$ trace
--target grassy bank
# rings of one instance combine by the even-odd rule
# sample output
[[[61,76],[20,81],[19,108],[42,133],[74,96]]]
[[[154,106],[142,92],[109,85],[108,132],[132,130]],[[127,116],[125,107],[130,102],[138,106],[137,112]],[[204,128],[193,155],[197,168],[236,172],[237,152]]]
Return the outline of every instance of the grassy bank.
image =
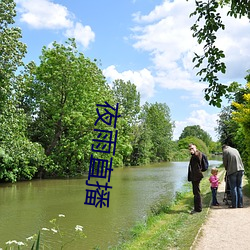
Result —
[[[149,249],[159,250],[168,249],[190,249],[200,228],[206,219],[211,199],[210,184],[206,176],[201,182],[201,187],[203,206],[203,211],[200,213],[192,215],[189,213],[193,208],[193,195],[191,189],[191,183],[190,183],[184,187],[184,191],[176,194],[175,200],[168,206],[164,205],[164,203],[158,204],[151,208],[151,212],[148,216],[145,222],[141,222],[136,225],[118,246],[109,248],[113,250],[120,250],[124,249],[128,250]],[[221,179],[224,172],[221,169]]]

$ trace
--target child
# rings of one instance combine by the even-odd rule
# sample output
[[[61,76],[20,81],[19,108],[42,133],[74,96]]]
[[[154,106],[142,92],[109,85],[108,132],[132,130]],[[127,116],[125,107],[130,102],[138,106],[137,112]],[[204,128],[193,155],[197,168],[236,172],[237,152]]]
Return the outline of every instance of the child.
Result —
[[[210,183],[211,183],[212,197],[212,205],[215,206],[219,206],[219,204],[217,200],[217,193],[218,185],[220,184],[219,180],[217,176],[218,172],[218,169],[216,168],[212,168],[211,171],[211,175],[209,179]]]

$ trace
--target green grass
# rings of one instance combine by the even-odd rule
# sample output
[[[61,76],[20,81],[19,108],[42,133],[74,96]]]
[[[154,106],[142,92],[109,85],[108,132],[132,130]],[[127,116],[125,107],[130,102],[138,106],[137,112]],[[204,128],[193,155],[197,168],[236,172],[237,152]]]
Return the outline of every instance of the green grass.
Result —
[[[249,181],[245,178],[244,179],[243,191],[244,195],[247,195],[245,196],[250,197],[250,185]]]
[[[169,205],[164,205],[164,201],[151,208],[151,212],[147,217],[146,221],[138,223],[123,240],[118,246],[109,248],[115,250],[147,250],[152,249],[156,250],[173,249],[190,249],[197,235],[200,228],[206,219],[211,200],[210,184],[207,177],[201,181],[201,187],[203,208],[203,212],[192,215],[189,213],[193,207],[193,195],[191,191],[191,182],[187,185],[182,193],[177,193],[174,201]]]

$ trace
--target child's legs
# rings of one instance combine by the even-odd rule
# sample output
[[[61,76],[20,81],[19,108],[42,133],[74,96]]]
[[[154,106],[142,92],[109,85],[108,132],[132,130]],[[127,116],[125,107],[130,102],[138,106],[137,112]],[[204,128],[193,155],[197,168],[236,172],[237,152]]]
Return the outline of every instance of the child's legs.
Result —
[[[217,197],[217,188],[211,187],[212,195],[212,205],[214,205],[218,204]]]

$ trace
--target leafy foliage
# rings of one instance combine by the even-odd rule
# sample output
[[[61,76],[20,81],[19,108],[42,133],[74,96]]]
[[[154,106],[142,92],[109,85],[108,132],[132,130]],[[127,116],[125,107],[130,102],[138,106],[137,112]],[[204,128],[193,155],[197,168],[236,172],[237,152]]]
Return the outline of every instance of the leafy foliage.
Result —
[[[22,36],[19,28],[13,26],[14,22],[14,18],[16,14],[15,9],[15,2],[11,0],[0,1],[0,87],[0,146],[1,152],[0,167],[0,179],[2,180],[14,182],[21,179],[32,179],[40,166],[47,164],[42,147],[38,144],[32,143],[27,137],[26,132],[27,128],[26,117],[24,111],[20,105],[20,98],[22,98],[24,94],[25,85],[24,85],[22,72],[18,71],[24,64],[22,60],[26,52],[26,45],[21,42],[20,40]]]
[[[140,111],[140,93],[136,90],[136,85],[130,82],[131,81],[125,82],[124,81],[120,79],[114,81],[113,84],[112,90],[113,90],[116,101],[117,101],[122,109],[122,116],[128,120],[129,124],[134,124],[136,123],[138,118],[137,118]]]
[[[138,91],[137,93],[136,85],[130,82],[131,81],[125,82],[122,79],[113,81],[113,86],[112,88],[115,100],[119,103],[119,108],[122,115],[120,119],[123,125],[119,129],[119,137],[118,148],[122,149],[123,153],[123,159],[119,166],[126,165],[138,165],[139,163],[134,159],[132,151],[137,149],[135,149],[137,144],[136,139],[138,131],[138,117],[140,110],[140,95]],[[126,144],[124,139],[126,138]],[[132,152],[132,157],[131,155]]]
[[[172,138],[173,123],[171,122],[170,113],[169,107],[164,103],[160,103],[150,104],[146,102],[142,107],[141,120],[145,127],[148,132],[148,136],[150,139],[152,147],[150,150],[151,152],[150,158],[151,162],[164,161],[169,160],[170,152],[171,152]]]
[[[219,116],[218,125],[217,131],[220,136],[220,140],[221,144],[227,144],[237,148],[241,154],[245,167],[247,175],[249,176],[250,170],[249,172],[250,167],[249,154],[250,150],[248,145],[249,133],[250,135],[249,126],[250,122],[249,109],[250,105],[249,102],[250,94],[249,81],[250,79],[249,74],[245,78],[248,82],[245,88],[239,86],[235,89],[235,93],[231,96],[229,100],[232,101],[232,105],[227,107],[223,108]]]
[[[189,136],[196,137],[203,141],[207,146],[208,148],[212,140],[211,136],[198,125],[194,125],[192,126],[188,126],[184,128],[179,138],[180,141],[182,139]]]
[[[31,107],[30,113],[29,134],[32,141],[40,143],[45,149],[45,153],[53,160],[56,165],[60,166],[59,172],[66,175],[74,173],[82,173],[86,171],[87,163],[90,159],[92,139],[95,137],[93,133],[96,113],[96,104],[104,104],[105,100],[114,104],[111,92],[105,81],[101,71],[95,63],[84,57],[83,53],[78,53],[74,39],[69,39],[65,45],[54,42],[52,48],[43,48],[39,67],[32,63],[29,66],[29,77],[26,78],[29,85],[29,91],[23,105]],[[58,173],[58,168],[55,173]]]
[[[200,139],[196,137],[192,136],[188,136],[184,138],[179,140],[178,143],[179,150],[180,149],[184,149],[182,150],[186,149],[187,152],[189,152],[188,149],[188,145],[191,143],[195,144],[198,150],[206,154],[207,156],[209,153],[209,152],[208,148],[204,142]]]
[[[242,103],[233,102],[232,104],[236,109],[236,111],[233,111],[232,114],[234,120],[239,123],[242,128],[242,132],[244,136],[241,141],[243,144],[243,149],[241,149],[243,152],[243,157],[245,160],[247,167],[246,166],[247,171],[246,171],[249,176],[250,172],[250,156],[249,158],[250,148],[249,143],[247,143],[250,139],[250,112],[250,92],[249,94],[250,86],[250,82],[249,82],[246,87],[248,89],[247,93],[243,95],[244,102]]]
[[[224,107],[221,111],[219,115],[218,125],[217,129],[217,133],[220,135],[220,139],[221,144],[225,144],[230,145],[234,147],[238,146],[236,145],[235,144],[235,136],[239,128],[239,124],[236,121],[232,120],[232,110],[230,106],[226,107]]]
[[[176,151],[181,154],[186,150],[178,148],[172,140],[174,124],[171,120],[169,107],[164,103],[145,104],[140,108],[140,96],[135,84],[118,79],[113,82],[112,87],[108,85],[104,76],[96,64],[96,60],[92,61],[79,52],[74,39],[68,39],[65,43],[61,44],[54,42],[51,47],[43,47],[38,66],[33,61],[24,66],[23,60],[26,52],[26,45],[21,42],[21,29],[14,27],[15,5],[14,0],[5,0],[0,2],[0,112],[0,180],[15,182],[19,180],[30,179],[37,177],[56,176],[72,176],[81,175],[87,171],[91,154],[95,157],[103,159],[110,158],[110,154],[91,152],[93,140],[96,136],[95,129],[114,131],[113,127],[98,121],[98,128],[95,123],[98,118],[97,105],[107,102],[113,107],[119,104],[119,118],[117,122],[118,137],[116,143],[116,150],[113,159],[113,167],[119,166],[138,165],[161,161],[168,161],[173,159]]]
[[[199,69],[197,75],[200,76],[200,81],[204,81],[209,83],[209,87],[205,89],[205,98],[210,104],[214,106],[221,107],[221,103],[222,101],[221,97],[227,93],[231,89],[226,85],[219,82],[218,73],[226,73],[226,66],[224,62],[225,55],[223,51],[217,47],[215,43],[217,38],[216,35],[219,30],[225,30],[225,25],[223,24],[219,8],[224,6],[230,4],[230,10],[227,14],[236,18],[240,18],[243,16],[248,16],[250,19],[250,8],[249,1],[247,0],[240,1],[234,0],[229,1],[229,0],[220,1],[214,0],[202,1],[196,1],[196,8],[194,12],[189,15],[198,17],[190,29],[193,31],[193,37],[197,38],[198,44],[204,44],[203,49],[203,54],[199,56],[196,52],[192,62],[196,63],[194,67]]]

